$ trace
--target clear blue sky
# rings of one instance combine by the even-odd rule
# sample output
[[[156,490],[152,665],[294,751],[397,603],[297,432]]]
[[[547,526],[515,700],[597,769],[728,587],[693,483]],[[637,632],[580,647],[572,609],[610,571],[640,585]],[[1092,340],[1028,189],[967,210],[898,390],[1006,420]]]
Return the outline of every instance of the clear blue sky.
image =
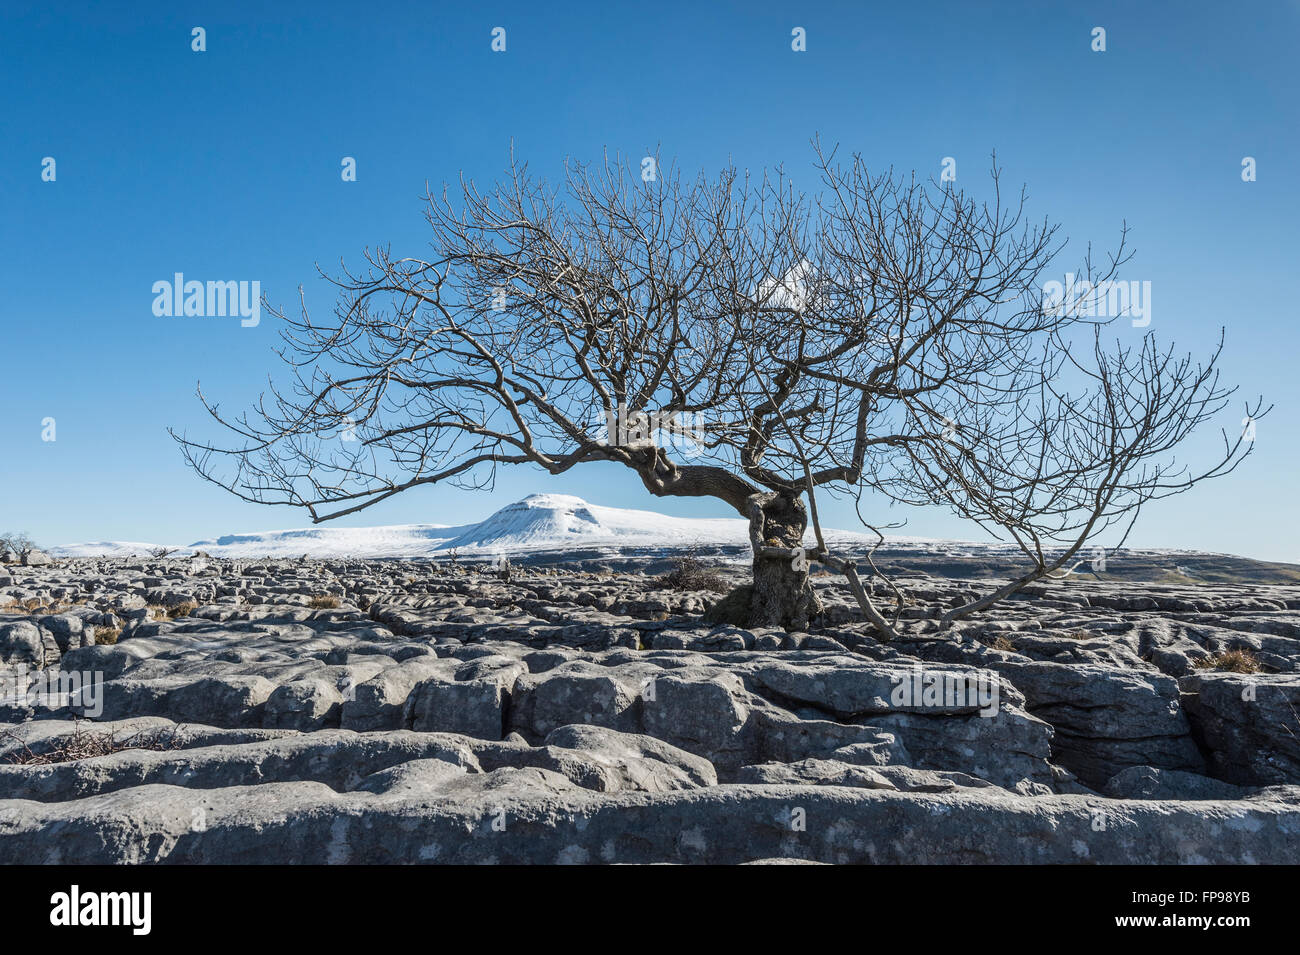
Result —
[[[1153,282],[1153,330],[1201,352],[1227,327],[1224,376],[1278,405],[1258,427],[1257,451],[1235,475],[1149,510],[1132,543],[1212,549],[1300,563],[1298,323],[1291,287],[1297,270],[1300,8],[1296,3],[574,3],[22,3],[0,5],[0,249],[5,291],[0,303],[0,528],[24,529],[47,545],[102,538],[182,542],[223,533],[306,525],[301,512],[245,504],[188,473],[165,427],[201,428],[195,381],[227,408],[245,405],[275,367],[273,322],[242,329],[237,319],[155,318],[151,285],[179,271],[195,279],[258,279],[274,303],[292,303],[299,282],[318,308],[329,302],[312,265],[332,265],[378,242],[419,254],[425,242],[419,195],[462,171],[483,181],[502,171],[511,141],[535,170],[555,174],[566,156],[590,160],[607,147],[638,155],[657,146],[689,169],[784,164],[813,185],[808,140],[816,131],[872,162],[937,175],[942,156],[957,158],[959,183],[975,190],[995,148],[1008,182],[1028,184],[1032,210],[1061,222],[1075,252],[1090,241],[1109,248],[1126,218],[1138,253],[1124,277]],[[600,504],[729,517],[720,503],[650,498],[630,473],[602,467],[552,480],[531,469],[503,473],[494,494],[425,487],[349,519],[350,524],[472,521],[533,490],[573,493]],[[915,512],[905,533],[970,537],[976,533],[943,513]],[[855,527],[851,511],[828,506],[827,525]],[[341,157],[356,157],[358,182],[340,180]],[[1241,181],[1242,157],[1257,158],[1258,182]],[[507,28],[507,52],[492,53],[490,30]],[[206,28],[207,52],[190,51],[193,26]],[[1094,26],[1107,29],[1107,52],[1089,49]],[[793,27],[807,29],[807,52],[791,51]],[[41,181],[44,156],[56,158],[57,181]],[[43,418],[56,418],[57,441],[41,441]],[[1235,404],[1221,423],[1240,430]]]

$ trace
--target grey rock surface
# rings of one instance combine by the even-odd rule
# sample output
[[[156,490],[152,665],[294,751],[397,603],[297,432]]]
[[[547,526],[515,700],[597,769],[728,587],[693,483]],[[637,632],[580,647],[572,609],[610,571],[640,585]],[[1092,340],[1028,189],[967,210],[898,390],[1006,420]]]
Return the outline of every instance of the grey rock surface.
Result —
[[[1300,674],[1195,673],[1182,678],[1179,683],[1191,721],[1209,754],[1208,758],[1211,774],[1234,783],[1259,786],[1300,782]]]
[[[1040,586],[940,633],[927,615],[984,584],[930,577],[911,582],[917,599],[899,640],[883,644],[856,618],[852,599],[834,579],[817,580],[828,612],[819,631],[800,633],[707,626],[700,616],[716,595],[661,589],[646,572],[517,566],[507,582],[487,569],[416,561],[78,560],[6,568],[0,591],[0,862],[873,862],[877,863],[1296,862],[1300,838],[1300,588],[1279,584],[1154,586],[1083,580]],[[1217,668],[1246,660],[1253,673]]]

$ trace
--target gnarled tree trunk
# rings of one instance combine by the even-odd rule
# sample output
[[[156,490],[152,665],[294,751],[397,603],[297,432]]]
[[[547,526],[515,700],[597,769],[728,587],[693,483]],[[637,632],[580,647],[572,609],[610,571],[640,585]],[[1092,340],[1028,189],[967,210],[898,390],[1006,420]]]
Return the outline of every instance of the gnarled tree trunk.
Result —
[[[773,492],[752,496],[750,504],[750,537],[754,552],[753,583],[736,589],[712,607],[705,616],[707,621],[749,627],[774,627],[792,631],[807,630],[823,608],[809,582],[810,566],[802,551],[803,537],[808,521],[805,505],[797,496]]]
[[[798,497],[776,494],[758,505],[760,524],[758,529],[763,547],[779,547],[787,551],[788,556],[766,556],[756,549],[753,565],[754,584],[751,600],[750,626],[778,627],[792,631],[807,630],[814,618],[821,613],[822,607],[809,582],[810,565],[802,551],[804,532],[807,526],[807,513],[803,503]]]

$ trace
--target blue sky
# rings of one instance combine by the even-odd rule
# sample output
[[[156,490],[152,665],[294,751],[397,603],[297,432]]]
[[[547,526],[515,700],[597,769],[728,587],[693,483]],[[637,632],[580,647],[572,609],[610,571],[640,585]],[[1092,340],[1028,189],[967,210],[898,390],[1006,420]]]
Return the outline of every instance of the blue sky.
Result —
[[[1073,250],[1113,246],[1126,219],[1138,254],[1123,277],[1153,282],[1152,329],[1192,351],[1204,351],[1227,326],[1224,378],[1277,404],[1257,430],[1256,452],[1236,474],[1149,509],[1131,543],[1209,549],[1300,563],[1297,307],[1287,289],[1297,269],[1300,7],[1295,3],[564,3],[155,3],[84,5],[7,1],[0,9],[0,190],[0,257],[6,277],[0,307],[0,529],[25,529],[45,545],[106,538],[182,542],[228,532],[306,525],[301,512],[245,504],[189,473],[164,428],[201,428],[195,381],[227,408],[245,405],[275,368],[273,322],[242,329],[237,319],[155,317],[151,284],[179,272],[200,279],[257,279],[273,302],[291,304],[300,282],[317,308],[330,300],[314,271],[380,242],[418,254],[426,244],[420,201],[426,182],[498,176],[512,144],[535,171],[556,175],[565,157],[594,159],[606,148],[636,155],[658,148],[689,170],[782,164],[813,186],[809,138],[816,133],[883,166],[937,175],[943,156],[957,158],[959,183],[977,191],[995,148],[1007,183],[1028,185],[1031,211],[1061,222]],[[473,521],[534,490],[573,493],[599,504],[650,508],[688,516],[730,516],[719,502],[650,498],[631,473],[602,467],[553,479],[530,469],[502,473],[492,494],[423,487],[346,520],[350,524]],[[894,512],[914,535],[977,536],[944,512]],[[852,510],[826,504],[825,524],[853,528]],[[340,180],[341,157],[357,158],[357,182]],[[491,52],[491,29],[506,27],[507,52]],[[1241,181],[1242,157],[1256,157],[1258,181]],[[1107,52],[1090,50],[1093,27],[1107,29]],[[192,27],[206,29],[207,52],[191,51]],[[806,29],[807,52],[791,51],[792,28]],[[1221,424],[1239,430],[1241,409],[1234,403]],[[45,156],[57,161],[55,182],[41,180]],[[42,441],[42,419],[53,417],[57,440]]]

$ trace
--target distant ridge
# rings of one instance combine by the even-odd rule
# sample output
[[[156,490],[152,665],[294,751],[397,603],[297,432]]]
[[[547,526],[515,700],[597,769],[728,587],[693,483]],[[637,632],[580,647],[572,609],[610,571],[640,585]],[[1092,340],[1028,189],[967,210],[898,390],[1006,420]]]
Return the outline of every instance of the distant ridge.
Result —
[[[740,518],[705,519],[672,517],[654,512],[592,505],[574,495],[532,494],[495,512],[483,521],[467,525],[415,524],[359,528],[343,527],[319,527],[232,534],[175,547],[178,554],[201,550],[215,557],[392,557],[437,556],[451,551],[471,555],[610,546],[681,548],[693,545],[742,545],[748,542],[748,523]],[[50,548],[53,556],[112,556],[145,555],[157,545],[140,542],[101,541]]]
[[[238,558],[446,558],[453,554],[479,560],[501,554],[519,560],[528,558],[591,561],[598,555],[630,557],[665,556],[695,547],[727,560],[749,562],[748,522],[739,518],[680,518],[649,511],[593,505],[574,495],[535,493],[502,508],[481,522],[461,525],[414,524],[367,527],[318,527],[231,534],[172,548],[178,557],[201,550],[215,557]],[[1187,550],[1129,548],[1107,560],[1102,576],[1163,582],[1300,583],[1300,566]],[[981,578],[1019,573],[1025,560],[1013,545],[890,535],[875,553],[879,567],[888,572],[918,572],[958,578]],[[145,557],[158,545],[132,541],[100,541],[50,548],[55,557]],[[861,554],[877,543],[872,533],[826,529],[826,540],[844,553]],[[1086,556],[1077,573],[1092,575]]]

